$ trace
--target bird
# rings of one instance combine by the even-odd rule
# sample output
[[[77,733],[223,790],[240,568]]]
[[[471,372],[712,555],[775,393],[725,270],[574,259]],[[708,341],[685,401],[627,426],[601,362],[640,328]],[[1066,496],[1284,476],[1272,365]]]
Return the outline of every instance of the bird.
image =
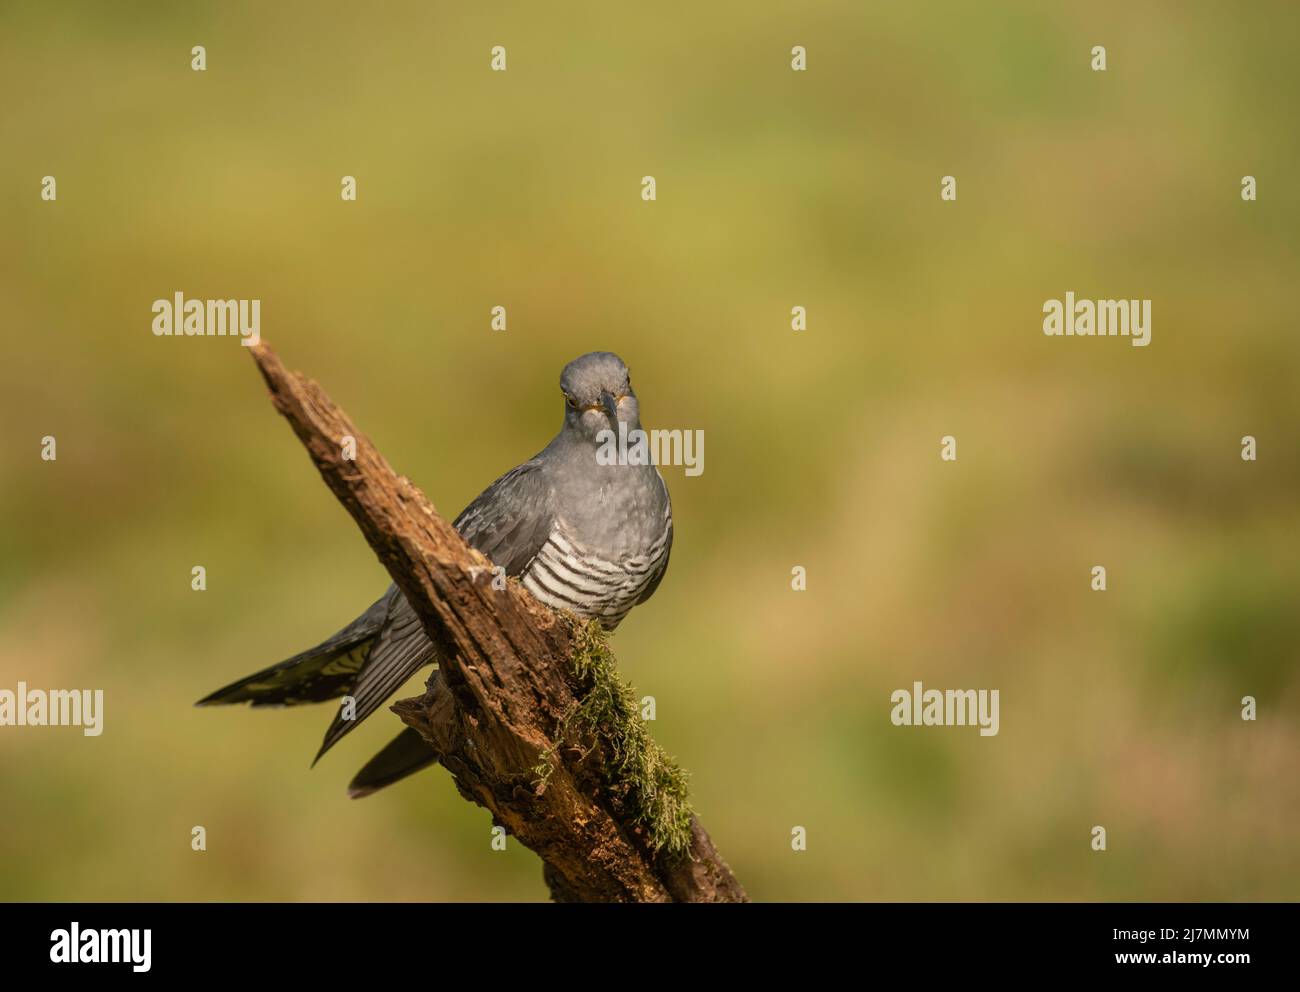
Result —
[[[541,452],[499,477],[461,512],[453,524],[462,537],[545,605],[614,631],[633,607],[649,600],[666,574],[673,540],[671,502],[665,481],[651,458],[644,464],[598,456],[611,438],[641,430],[639,402],[625,362],[611,351],[587,352],[564,366],[559,380],[565,410],[560,430]],[[249,703],[253,707],[297,705],[345,697],[324,736],[314,764],[422,668],[437,662],[437,653],[409,602],[394,584],[353,622],[317,645],[201,698],[196,706]],[[347,791],[354,798],[369,795],[432,764],[437,756],[417,731],[408,727],[369,761],[352,780]],[[435,692],[439,683],[436,670],[428,683]]]

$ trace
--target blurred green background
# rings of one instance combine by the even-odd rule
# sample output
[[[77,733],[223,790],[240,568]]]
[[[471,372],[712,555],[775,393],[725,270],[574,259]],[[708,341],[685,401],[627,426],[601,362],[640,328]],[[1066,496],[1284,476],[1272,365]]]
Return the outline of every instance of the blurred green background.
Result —
[[[263,337],[331,394],[447,516],[549,439],[560,423],[559,368],[582,351],[612,348],[633,368],[647,425],[705,430],[705,474],[666,469],[677,521],[672,567],[658,594],[619,629],[615,644],[625,676],[659,701],[654,734],[691,772],[696,808],[754,899],[1284,899],[1300,894],[1300,608],[1297,293],[1300,9],[1294,3],[839,3],[524,4],[7,3],[0,7],[0,323],[0,687],[104,688],[105,731],[0,728],[0,898],[100,900],[544,900],[539,861],[516,843],[492,852],[488,814],[460,799],[441,768],[359,803],[344,797],[346,781],[399,724],[383,710],[308,772],[332,708],[194,710],[204,693],[321,640],[373,601],[389,580],[269,403],[250,359],[234,340],[154,338],[149,307],[160,296],[261,298]],[[891,726],[889,692],[919,679],[929,687],[1001,689],[1001,734]],[[1153,299],[1153,343],[1044,337],[1040,307],[1065,294]],[[509,71],[488,71],[490,48],[507,46]],[[1242,434],[1259,438],[1259,461],[1239,459]],[[959,201],[940,202],[941,176],[957,176]],[[958,437],[958,462],[938,459],[943,434]],[[1109,591],[1089,590],[1092,565],[1108,567]],[[358,202],[340,201],[341,176],[358,177]],[[1089,850],[1093,824],[1109,829],[1109,851]],[[1089,71],[1092,45],[1107,46],[1109,70]],[[1258,177],[1259,203],[1239,199],[1245,174]],[[793,305],[808,307],[808,332],[789,330]],[[58,462],[38,458],[44,434],[58,437]],[[208,568],[208,591],[190,591],[192,565]],[[790,71],[794,44],[807,46],[809,71]],[[657,177],[658,202],[640,200],[641,176]],[[488,329],[494,305],[508,307],[508,331]],[[1259,698],[1258,722],[1239,718],[1245,694]],[[40,200],[41,176],[57,177],[58,201]],[[193,825],[207,827],[208,851],[190,851]],[[790,590],[792,566],[808,568],[807,592]],[[808,851],[790,850],[792,826],[807,827]],[[208,71],[190,71],[195,44],[207,46]]]

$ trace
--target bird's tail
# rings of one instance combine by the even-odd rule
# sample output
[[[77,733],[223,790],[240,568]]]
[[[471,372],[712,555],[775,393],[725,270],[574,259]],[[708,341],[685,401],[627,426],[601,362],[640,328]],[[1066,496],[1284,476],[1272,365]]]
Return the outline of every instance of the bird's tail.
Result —
[[[357,774],[349,785],[348,794],[352,799],[366,796],[426,767],[436,761],[436,752],[415,729],[409,727],[404,730],[368,762]]]
[[[325,641],[284,661],[243,678],[204,697],[196,705],[248,703],[254,706],[273,706],[320,702],[344,695],[349,692],[369,657],[372,645],[381,628],[386,609],[385,600],[380,600],[352,623]]]
[[[319,702],[338,697],[347,697],[328,728],[315,761],[366,718],[419,669],[434,662],[434,646],[423,633],[419,619],[394,586],[355,621],[324,642],[285,661],[234,682],[200,700],[197,705],[248,703],[256,707]],[[433,750],[413,731],[399,736],[364,768],[349,789],[354,796],[366,795],[434,762]]]

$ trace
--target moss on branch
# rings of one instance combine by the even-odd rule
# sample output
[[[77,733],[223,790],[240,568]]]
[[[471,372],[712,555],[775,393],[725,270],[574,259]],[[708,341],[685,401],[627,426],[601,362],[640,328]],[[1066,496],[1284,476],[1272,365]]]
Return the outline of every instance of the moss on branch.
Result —
[[[645,829],[651,852],[682,856],[691,849],[693,811],[688,798],[687,773],[650,737],[632,686],[620,678],[607,635],[597,619],[585,623],[566,614],[573,635],[572,672],[579,685],[579,704],[562,719],[553,742],[541,755],[534,772],[539,790],[544,789],[555,766],[557,751],[576,734],[592,741],[582,757],[599,747],[609,793],[627,806],[634,824]]]

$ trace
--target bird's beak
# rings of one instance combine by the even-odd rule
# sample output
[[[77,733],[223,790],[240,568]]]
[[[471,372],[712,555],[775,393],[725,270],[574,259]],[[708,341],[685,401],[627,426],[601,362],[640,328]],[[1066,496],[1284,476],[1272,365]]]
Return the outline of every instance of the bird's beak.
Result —
[[[612,429],[618,430],[618,419],[617,403],[612,394],[606,391],[601,393],[601,404],[609,419]]]

